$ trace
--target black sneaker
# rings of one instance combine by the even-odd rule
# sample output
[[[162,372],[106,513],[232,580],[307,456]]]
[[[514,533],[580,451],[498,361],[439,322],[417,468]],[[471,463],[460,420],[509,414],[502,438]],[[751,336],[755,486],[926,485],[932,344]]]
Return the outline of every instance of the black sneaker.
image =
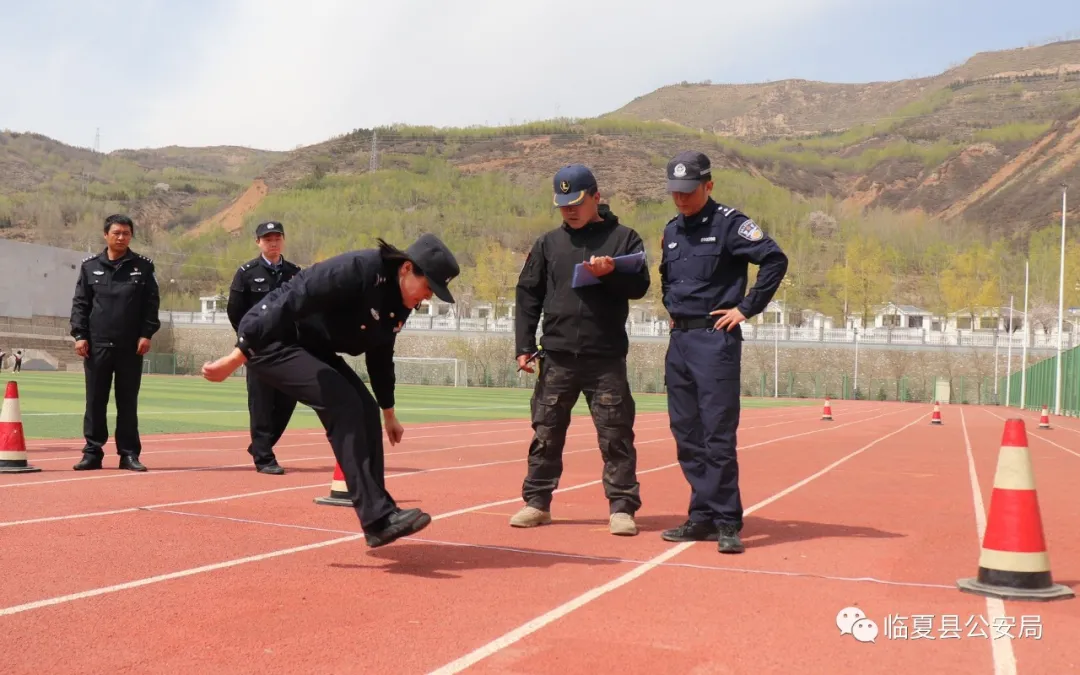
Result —
[[[744,549],[740,536],[738,527],[731,525],[722,525],[718,527],[718,552],[728,554],[735,554],[742,553]]]
[[[431,521],[431,516],[418,508],[403,510],[398,510],[383,519],[371,531],[365,532],[365,538],[367,545],[371,548],[376,548],[393,542],[402,537],[414,534],[424,529]]]
[[[703,522],[688,520],[683,524],[676,528],[663,531],[661,535],[664,540],[672,542],[713,541],[717,541],[717,531],[714,525],[710,522]]]

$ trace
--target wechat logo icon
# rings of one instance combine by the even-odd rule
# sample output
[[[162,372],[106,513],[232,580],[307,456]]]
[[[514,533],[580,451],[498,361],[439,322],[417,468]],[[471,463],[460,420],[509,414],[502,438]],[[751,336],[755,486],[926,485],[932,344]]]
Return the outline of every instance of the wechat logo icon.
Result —
[[[876,622],[866,617],[865,613],[860,609],[855,607],[847,607],[840,610],[836,616],[835,621],[841,635],[850,635],[857,641],[861,643],[875,643],[879,632]]]

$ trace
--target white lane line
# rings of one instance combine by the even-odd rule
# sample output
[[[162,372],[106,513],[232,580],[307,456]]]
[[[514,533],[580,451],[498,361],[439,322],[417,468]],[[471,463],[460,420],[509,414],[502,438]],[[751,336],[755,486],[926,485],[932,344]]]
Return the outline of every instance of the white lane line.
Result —
[[[0,609],[0,616],[6,616],[64,603],[122,591],[202,573],[210,572],[248,563],[257,562],[285,555],[302,552],[336,544],[354,541],[363,538],[363,533],[318,543],[284,549],[179,571],[142,579],[37,601]],[[486,503],[433,516],[433,520],[440,520],[476,511],[520,501],[520,496],[512,499]],[[602,481],[592,481],[586,484],[571,486],[556,492],[562,492],[594,485]],[[670,465],[638,473],[646,473],[663,469],[674,465]]]
[[[175,469],[156,470],[145,472],[132,472],[128,471],[99,475],[25,482],[17,482],[0,484],[0,489],[37,486],[64,483],[123,478],[156,476],[172,474],[196,472],[235,468],[252,467],[252,463],[249,461],[244,463]],[[294,463],[319,460],[327,460],[326,454],[317,456],[285,459],[286,465]],[[323,445],[325,441],[294,445],[293,447]]]
[[[218,465],[180,469],[157,470],[145,472],[120,472],[101,475],[23,482],[15,482],[0,484],[0,489],[92,480],[160,475],[245,467],[251,466],[249,462],[244,464]],[[513,444],[523,442],[520,437],[509,441],[484,444],[469,444],[422,450],[404,451],[385,453],[386,457],[429,453]],[[745,427],[745,431],[793,423],[802,420],[793,420],[769,425]],[[326,457],[308,457],[282,460],[287,464],[294,462],[312,461]],[[292,444],[284,447],[305,447],[321,445],[324,441],[310,443]],[[575,434],[569,434],[567,438],[596,435],[594,431]],[[666,428],[667,424],[659,427],[649,427],[644,430],[652,430]],[[856,422],[851,422],[833,428],[839,428]],[[637,445],[656,441],[636,442]],[[883,415],[879,415],[862,421],[874,419]]]
[[[360,534],[309,545],[285,549],[148,578],[52,598],[0,609],[0,617],[120,591],[201,573],[214,571],[252,562],[256,562],[288,554],[301,552],[335,544],[354,541],[364,536]],[[433,520],[440,520],[490,508],[520,502],[520,496],[509,499],[486,503],[433,516]],[[857,420],[834,426],[824,426],[818,429],[745,446],[744,449],[765,445],[789,439],[838,429],[868,420]],[[594,480],[581,484],[555,490],[555,494],[601,484],[602,480]],[[677,462],[643,471],[638,474],[655,472],[679,466]],[[687,546],[679,545],[664,560],[675,555]],[[788,488],[788,493],[820,474]],[[902,410],[876,416],[868,419],[896,414]],[[670,440],[666,438],[642,443],[660,442]],[[498,463],[521,462],[519,458]],[[912,424],[924,418],[926,414],[921,414]],[[455,467],[444,467],[436,470],[451,470]],[[848,458],[857,455],[860,451],[850,454]],[[413,473],[396,475],[412,475],[418,472]],[[575,452],[586,452],[591,449]],[[750,513],[753,507],[745,512]]]
[[[458,407],[397,408],[397,412],[448,412],[481,410],[528,409],[528,402],[518,404],[490,406]],[[187,415],[196,414],[201,415],[224,414],[249,414],[247,409],[239,410],[143,410],[138,411],[139,416],[166,415]],[[49,417],[72,416],[83,416],[85,412],[37,412],[35,413],[22,413],[22,417]],[[294,414],[312,414],[316,411],[306,407],[298,407]],[[111,410],[108,415],[110,419],[116,416]]]
[[[257,562],[295,553],[299,553],[363,538],[362,533],[330,540],[246,557],[136,580],[124,583],[46,599],[6,608],[0,610],[0,616],[7,616],[50,606],[140,587],[161,582],[232,567],[251,562]]]
[[[963,409],[961,408],[960,413],[965,445],[979,546],[981,547],[986,527],[986,516],[984,504]],[[1015,658],[1010,640],[1007,635],[991,639],[992,657],[995,675],[1015,675],[1017,671]],[[989,622],[996,624],[1005,616],[1004,603],[999,598],[985,598]]]
[[[1035,433],[1031,434],[1028,434],[1029,438],[1035,438],[1043,441],[1075,456],[1080,457],[1080,454],[1051,440],[1041,433]],[[984,411],[1000,420],[1005,421],[1007,418],[1001,416],[988,410],[984,410]],[[1057,427],[1061,429],[1066,427]]]
[[[660,565],[664,567],[761,575],[819,579],[834,581],[866,583],[905,587],[931,588],[955,591],[955,585],[878,579],[874,577],[846,577],[807,572],[787,571],[671,562]],[[600,562],[634,564],[647,564],[647,560],[570,553],[566,552],[429,539],[413,536],[401,541],[406,544],[423,543],[454,547],[505,552],[531,556],[566,558]],[[351,534],[352,531],[295,524],[240,518],[215,514],[148,508],[149,512],[181,516],[204,518],[247,524],[337,534]],[[640,472],[647,473],[665,467]]]
[[[444,433],[418,436],[408,435],[414,431],[426,431],[449,428],[461,430],[483,425],[491,427],[515,425],[521,427],[520,431],[530,431],[528,418],[508,419],[467,421],[436,425],[410,425],[406,427],[407,439],[412,440],[445,437]],[[147,437],[143,447],[153,447],[160,443],[170,443],[207,440],[211,441],[231,439],[249,439],[250,435],[223,432],[219,434],[187,436],[167,438]],[[49,449],[68,444],[73,451],[80,449],[83,443],[82,439],[38,439],[28,442],[27,447],[29,451]],[[785,412],[773,415],[757,415],[747,418],[755,421],[778,419],[798,414],[806,411],[799,410],[795,411],[785,408]],[[320,429],[314,430],[305,429],[286,432],[284,440],[289,440],[297,436],[325,436],[325,432]],[[518,429],[484,429],[486,430],[454,434],[458,436],[466,436],[502,433]],[[667,413],[655,412],[646,412],[637,414],[638,421],[651,422]],[[60,458],[32,456],[35,461],[52,461],[81,459],[81,455]],[[579,424],[587,423],[591,420],[588,415],[575,415],[573,421]],[[144,450],[143,455],[167,452],[184,452],[189,450]],[[112,444],[107,444],[106,448],[112,449]]]
[[[118,509],[38,518],[15,521],[0,522],[0,527],[24,525],[129,513],[141,510],[150,510],[168,507],[211,503],[249,497],[316,488],[326,489],[329,485],[325,480],[315,484],[308,484],[201,499]],[[387,474],[386,479],[419,475],[429,473],[480,468],[522,462],[519,458],[468,465],[438,467],[416,471]],[[597,450],[596,447],[578,450],[568,451],[564,455],[570,455]],[[659,441],[647,441],[643,443],[651,443]]]
[[[428,675],[447,675],[459,672],[493,655],[553,622],[566,616],[596,599],[624,586],[693,546],[696,542],[684,542],[671,548],[619,577],[586,592],[459,658],[433,671]],[[925,420],[925,413],[921,413],[917,418],[894,431],[882,436],[847,455],[808,477],[745,509],[744,513],[748,515],[789,494],[877,444]]]

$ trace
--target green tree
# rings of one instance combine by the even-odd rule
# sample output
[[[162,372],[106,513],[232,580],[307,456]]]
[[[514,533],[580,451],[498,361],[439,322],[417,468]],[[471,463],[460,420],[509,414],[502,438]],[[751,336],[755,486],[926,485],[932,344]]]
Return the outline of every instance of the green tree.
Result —
[[[846,315],[860,314],[864,326],[868,326],[875,306],[888,301],[892,286],[892,279],[888,266],[885,250],[878,241],[865,237],[859,236],[848,242],[845,248],[843,260],[832,267],[827,274],[827,281],[834,296],[842,300]]]
[[[505,308],[514,303],[514,290],[523,260],[513,252],[494,242],[488,242],[478,257],[478,263],[473,269],[473,284],[475,300],[481,302],[488,302],[492,304],[492,319],[503,317]]]
[[[948,267],[942,272],[941,287],[947,308],[951,312],[967,311],[974,327],[979,308],[992,308],[999,312],[1001,307],[1000,267],[999,263],[1004,251],[1004,242],[999,242],[989,247],[977,242],[969,249],[958,253],[952,258]]]

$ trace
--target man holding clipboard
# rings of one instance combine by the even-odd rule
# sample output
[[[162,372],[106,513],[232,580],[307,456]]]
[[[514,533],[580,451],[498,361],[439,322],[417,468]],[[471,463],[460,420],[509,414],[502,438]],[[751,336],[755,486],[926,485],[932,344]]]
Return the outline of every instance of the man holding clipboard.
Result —
[[[532,401],[533,439],[529,447],[528,469],[521,493],[526,506],[511,518],[512,527],[531,527],[551,523],[551,502],[563,470],[562,455],[571,413],[581,393],[585,394],[597,432],[603,463],[603,485],[609,504],[609,530],[613,535],[637,535],[634,515],[641,505],[637,476],[633,428],[636,408],[628,383],[626,361],[630,342],[625,330],[630,300],[644,298],[651,283],[642,238],[632,229],[620,223],[607,205],[601,204],[597,182],[591,170],[580,164],[565,166],[553,177],[554,205],[562,210],[563,224],[541,236],[533,246],[520,273],[516,291],[516,352],[519,369],[534,373],[531,358],[537,353],[536,332],[542,311],[543,321],[539,374]]]

